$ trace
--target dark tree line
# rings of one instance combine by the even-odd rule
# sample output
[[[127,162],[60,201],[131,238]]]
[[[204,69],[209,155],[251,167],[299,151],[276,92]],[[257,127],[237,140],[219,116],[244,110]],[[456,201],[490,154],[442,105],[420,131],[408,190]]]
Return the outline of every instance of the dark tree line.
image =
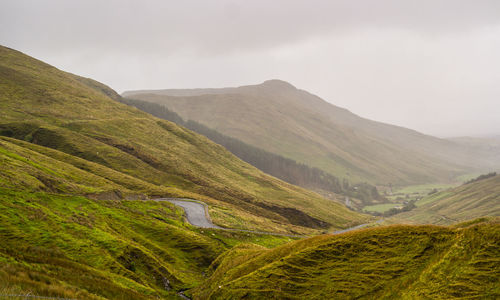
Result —
[[[490,172],[492,173],[484,174],[483,174],[473,179],[469,180],[463,183],[465,184],[463,185],[475,182],[489,178],[497,175],[497,173],[495,172]]]
[[[361,183],[352,185],[345,179],[341,181],[336,177],[315,167],[311,167],[293,160],[264,150],[218,132],[202,124],[192,120],[184,121],[177,113],[170,110],[163,105],[134,99],[124,98],[120,101],[158,117],[173,122],[205,136],[216,143],[221,145],[239,158],[266,173],[292,184],[311,189],[319,189],[345,195],[367,201],[371,199],[377,199],[381,198],[375,186],[365,183]]]
[[[274,176],[292,184],[312,188],[318,188],[339,193],[343,190],[337,178],[317,168],[312,168],[306,165],[284,157],[261,149],[243,142],[237,139],[224,135],[197,122],[190,120],[183,125],[189,129],[201,134],[207,137],[213,141],[223,146],[236,156],[266,173]]]

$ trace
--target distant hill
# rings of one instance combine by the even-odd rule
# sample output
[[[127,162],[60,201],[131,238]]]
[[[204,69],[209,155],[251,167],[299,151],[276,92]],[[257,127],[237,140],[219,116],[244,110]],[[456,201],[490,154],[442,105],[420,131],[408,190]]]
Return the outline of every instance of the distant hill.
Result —
[[[236,247],[220,256],[212,265],[210,276],[206,282],[192,292],[196,299],[466,299],[499,299],[500,289],[498,282],[500,275],[498,256],[500,252],[500,229],[499,220],[479,221],[452,227],[426,226],[403,226],[399,225],[369,229],[338,235],[324,235],[294,242],[270,250],[250,245]]]
[[[460,174],[479,169],[487,169],[491,164],[500,165],[500,159],[493,153],[472,147],[467,147],[459,143],[422,134],[409,129],[364,119],[342,108],[333,105],[318,97],[280,80],[271,80],[257,85],[218,89],[171,90],[130,91],[123,93],[124,97],[163,104],[187,120],[193,120],[249,144],[323,170],[336,176],[349,179],[353,182],[366,181],[373,184],[388,185],[407,185],[451,180]]]
[[[286,183],[265,174],[240,160],[222,147],[201,136],[167,121],[162,120],[118,102],[120,96],[107,86],[92,80],[64,72],[12,49],[0,46],[0,137],[0,155],[2,159],[2,170],[0,174],[0,187],[57,193],[81,195],[98,199],[140,198],[165,196],[198,198],[210,204],[210,211],[215,222],[223,226],[241,228],[252,228],[268,231],[309,233],[326,230],[330,227],[346,227],[354,223],[364,222],[365,217],[317,194]]]
[[[451,224],[485,216],[500,216],[500,175],[490,177],[482,176],[486,179],[475,180],[455,188],[436,193],[428,196],[416,202],[417,208],[410,211],[395,215],[390,221],[397,223],[406,222],[425,224]]]
[[[380,195],[376,187],[366,183],[358,183],[354,184],[345,179],[340,179],[318,168],[308,166],[277,154],[255,147],[232,137],[227,136],[193,120],[185,121],[176,113],[170,110],[165,105],[134,99],[124,98],[119,101],[138,108],[160,118],[171,121],[205,136],[216,143],[223,146],[236,156],[266,173],[292,184],[316,191],[332,199],[342,203],[349,202],[351,208],[355,208],[359,209],[367,205],[387,201],[387,199]],[[338,196],[343,194],[343,198]]]

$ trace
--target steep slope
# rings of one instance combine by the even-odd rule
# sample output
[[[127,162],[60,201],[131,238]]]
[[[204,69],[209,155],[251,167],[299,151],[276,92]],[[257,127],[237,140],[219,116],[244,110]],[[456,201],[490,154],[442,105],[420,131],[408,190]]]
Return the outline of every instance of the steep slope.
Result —
[[[93,201],[83,197],[43,193],[17,192],[0,188],[0,260],[0,292],[7,287],[18,289],[17,293],[31,291],[32,295],[85,299],[151,299],[157,296],[174,297],[176,293],[165,290],[165,283],[176,289],[185,288],[203,280],[201,273],[216,256],[224,250],[221,243],[183,227],[181,213],[168,203],[136,201]]]
[[[228,249],[232,244],[242,242],[273,246],[289,241],[286,237],[274,237],[235,232],[202,230],[195,229],[185,222],[181,211],[168,202],[140,201],[113,201],[91,200],[85,197],[39,192],[15,191],[0,187],[0,283],[0,297],[7,295],[27,295],[19,298],[56,297],[68,299],[175,299],[178,291],[199,285],[205,280],[204,273],[214,259]]]
[[[195,299],[459,299],[498,299],[500,295],[500,262],[498,256],[500,249],[500,225],[497,220],[475,224],[465,224],[455,227],[421,226],[394,226],[369,229],[335,236],[325,235],[290,243],[271,250],[267,250],[253,246],[240,246],[224,254],[213,263],[211,277],[194,292]]]
[[[0,135],[12,138],[2,140],[5,169],[10,171],[2,172],[1,186],[17,187],[19,182],[23,182],[22,187],[40,190],[88,195],[97,198],[164,196],[192,197],[208,202],[215,222],[223,226],[286,232],[314,232],[332,227],[345,227],[353,223],[362,222],[364,217],[316,194],[280,181],[261,172],[238,159],[223,148],[188,130],[115,101],[121,97],[107,87],[97,82],[66,73],[14,50],[0,47]],[[23,165],[25,177],[15,173],[19,164]],[[69,172],[67,168],[81,169],[77,172]],[[38,161],[33,163],[31,157],[36,157]]]
[[[399,223],[402,222],[411,222],[423,224],[427,223],[438,224],[451,224],[460,221],[486,216],[500,216],[500,174],[492,177],[462,185],[458,187],[430,195],[416,202],[417,208],[401,214],[395,215],[390,221]]]
[[[457,175],[474,169],[490,166],[492,161],[481,152],[476,151],[472,148],[465,149],[457,143],[424,135],[408,129],[363,119],[344,109],[335,106],[318,97],[278,80],[271,80],[259,85],[220,89],[133,91],[124,93],[125,97],[153,102],[165,105],[187,120],[194,120],[225,134],[239,139],[247,143],[321,169],[334,175],[350,179],[354,182],[361,181],[385,185],[390,183],[400,185],[442,181],[449,181]]]
[[[353,184],[344,179],[342,180],[320,169],[311,167],[274,153],[269,152],[243,142],[237,139],[222,134],[204,125],[192,120],[186,122],[180,116],[163,105],[135,99],[123,98],[119,101],[138,108],[157,117],[173,122],[205,136],[214,142],[221,145],[239,158],[266,173],[292,184],[316,191],[326,196],[330,199],[343,203],[348,202],[344,199],[350,199],[350,207],[355,207],[359,209],[370,204],[387,201],[384,197],[379,194],[375,186],[365,183],[361,183]]]

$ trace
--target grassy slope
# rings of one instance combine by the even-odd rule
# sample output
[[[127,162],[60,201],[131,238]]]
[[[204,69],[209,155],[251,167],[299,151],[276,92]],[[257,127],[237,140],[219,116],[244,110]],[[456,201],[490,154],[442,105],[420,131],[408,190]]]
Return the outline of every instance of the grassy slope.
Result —
[[[120,96],[100,83],[64,72],[11,49],[0,47],[0,134],[29,142],[2,139],[4,163],[9,165],[2,174],[1,185],[12,187],[23,181],[23,187],[58,192],[88,195],[104,198],[119,195],[137,197],[141,194],[148,196],[169,196],[194,197],[210,203],[215,222],[224,226],[276,231],[313,232],[318,229],[307,227],[311,218],[323,220],[335,227],[344,227],[357,222],[361,222],[364,217],[316,194],[288,184],[266,175],[235,157],[223,148],[196,134],[167,121],[160,120],[138,110],[113,101]],[[45,169],[34,166],[30,160],[33,155]],[[15,174],[19,164],[23,164],[24,173]],[[279,210],[272,206],[287,207],[292,210]],[[298,213],[294,209],[304,212],[308,215]],[[25,161],[14,156],[22,156]]]
[[[500,252],[500,226],[497,220],[478,224],[458,226],[454,228],[431,226],[393,226],[368,229],[335,236],[325,235],[290,243],[271,250],[263,250],[256,246],[240,246],[224,254],[215,261],[212,276],[194,292],[195,299],[380,299],[453,299],[457,298],[478,299],[498,299],[500,295],[500,260],[498,256]]]
[[[180,114],[182,118],[195,120],[220,132],[261,148],[322,169],[334,175],[358,181],[368,181],[372,183],[403,185],[451,180],[455,176],[467,170],[463,165],[473,160],[475,165],[491,164],[491,161],[481,160],[479,155],[471,155],[456,143],[428,136],[403,128],[375,122],[361,118],[344,109],[334,106],[317,97],[283,82],[277,81],[269,81],[260,85],[223,89],[145,91],[124,93],[127,97],[165,104],[169,108]]]
[[[83,299],[154,299],[158,297],[175,298],[175,291],[199,285],[204,279],[203,273],[219,254],[238,243],[243,242],[272,246],[289,241],[288,238],[194,229],[183,221],[182,212],[170,203],[146,201],[112,201],[90,200],[84,197],[38,192],[16,191],[0,187],[0,287],[0,293],[25,294]],[[164,288],[167,279],[172,290],[168,291]]]
[[[500,174],[496,176],[440,192],[426,197],[416,202],[417,208],[411,211],[396,215],[389,220],[393,222],[411,222],[416,223],[451,224],[456,222],[484,216],[500,216]]]

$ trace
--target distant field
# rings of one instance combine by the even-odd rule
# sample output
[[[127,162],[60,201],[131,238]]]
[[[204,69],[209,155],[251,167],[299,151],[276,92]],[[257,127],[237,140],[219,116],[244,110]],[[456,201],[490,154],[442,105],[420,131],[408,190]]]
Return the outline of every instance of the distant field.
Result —
[[[397,222],[403,220],[406,222],[442,224],[451,224],[455,222],[462,221],[485,216],[500,216],[500,209],[498,203],[500,203],[500,174],[493,177],[462,185],[424,197],[414,204],[418,207],[413,210],[396,215],[393,217]]]
[[[415,185],[404,187],[400,189],[395,190],[393,194],[416,194],[414,193],[422,194],[426,194],[434,189],[442,190],[445,189],[454,187],[458,185],[459,184],[441,184],[437,183],[439,184],[433,184]]]
[[[435,197],[428,197],[430,192],[435,189],[439,192],[456,187],[471,179],[475,178],[482,173],[475,173],[471,173],[459,176],[454,179],[455,183],[439,183],[416,185],[407,186],[394,189],[392,195],[385,196],[393,203],[387,203],[367,206],[363,207],[363,211],[383,213],[395,207],[402,205],[402,201],[416,200],[415,205],[420,206],[428,203],[434,201]],[[442,194],[443,198],[446,195]]]

